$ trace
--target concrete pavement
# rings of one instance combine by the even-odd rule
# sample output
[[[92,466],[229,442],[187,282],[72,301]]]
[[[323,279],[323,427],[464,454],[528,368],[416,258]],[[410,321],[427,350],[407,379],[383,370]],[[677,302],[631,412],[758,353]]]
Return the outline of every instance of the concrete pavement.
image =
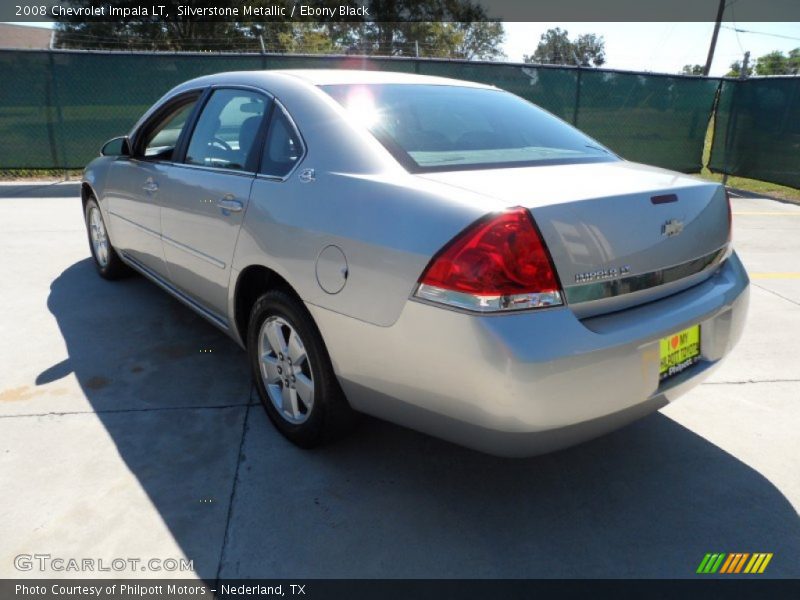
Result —
[[[742,343],[711,381],[654,415],[620,431],[572,449],[533,459],[503,461],[368,418],[350,439],[312,452],[295,449],[274,431],[252,393],[243,352],[211,326],[140,277],[109,284],[97,277],[90,262],[75,183],[53,186],[0,185],[0,282],[0,476],[5,494],[0,511],[0,577],[77,576],[81,573],[15,570],[14,556],[37,553],[66,558],[193,560],[191,571],[143,571],[137,566],[99,576],[186,577],[690,577],[705,552],[774,552],[767,575],[800,577],[800,362],[796,358],[800,321],[800,207],[761,199],[734,199],[735,244],[753,277],[750,316]]]

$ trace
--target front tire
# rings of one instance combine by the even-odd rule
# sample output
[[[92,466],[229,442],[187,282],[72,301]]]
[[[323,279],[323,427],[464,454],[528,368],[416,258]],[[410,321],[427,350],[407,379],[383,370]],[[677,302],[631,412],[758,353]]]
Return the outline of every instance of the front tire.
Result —
[[[248,326],[247,345],[253,379],[263,406],[275,427],[291,442],[303,448],[311,448],[341,437],[350,431],[355,421],[355,415],[346,400],[336,378],[321,335],[307,310],[300,300],[283,290],[272,290],[261,296],[253,306]]]
[[[90,249],[97,270],[101,277],[110,280],[118,279],[130,275],[130,269],[123,263],[110,241],[106,227],[97,200],[91,196],[86,203],[85,210],[85,219]]]

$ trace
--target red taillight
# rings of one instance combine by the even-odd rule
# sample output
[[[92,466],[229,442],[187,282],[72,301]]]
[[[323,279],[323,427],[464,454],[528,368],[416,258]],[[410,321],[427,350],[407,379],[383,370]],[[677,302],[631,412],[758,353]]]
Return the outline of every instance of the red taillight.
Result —
[[[521,309],[562,304],[560,286],[549,254],[528,210],[518,207],[499,214],[490,215],[470,226],[440,251],[431,261],[421,277],[416,295],[425,299],[470,309],[484,311]]]

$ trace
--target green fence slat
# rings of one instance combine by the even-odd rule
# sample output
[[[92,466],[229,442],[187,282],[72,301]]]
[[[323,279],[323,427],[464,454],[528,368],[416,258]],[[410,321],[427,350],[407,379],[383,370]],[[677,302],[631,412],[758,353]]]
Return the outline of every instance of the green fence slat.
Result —
[[[725,80],[722,85],[715,118],[714,135],[709,166],[713,171],[776,183],[800,188],[800,77],[771,77],[742,80]]]
[[[603,143],[628,160],[661,166],[683,172],[699,172],[702,165],[702,153],[709,120],[718,85],[717,79],[677,77],[584,69],[582,73],[580,101],[577,120],[580,129]]]

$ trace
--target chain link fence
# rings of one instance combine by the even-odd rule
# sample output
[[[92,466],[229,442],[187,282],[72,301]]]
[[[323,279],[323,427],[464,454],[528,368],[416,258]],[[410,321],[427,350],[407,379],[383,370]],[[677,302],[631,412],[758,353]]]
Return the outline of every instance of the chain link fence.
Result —
[[[376,69],[442,76],[491,84],[528,99],[573,124],[625,158],[684,172],[700,172],[707,128],[722,84],[715,140],[725,137],[724,151],[715,144],[711,162],[715,170],[749,176],[752,168],[763,178],[775,175],[785,181],[792,155],[796,159],[800,132],[796,86],[793,108],[785,108],[782,124],[766,127],[757,139],[764,140],[764,156],[753,158],[741,140],[776,113],[749,115],[752,110],[766,110],[774,92],[760,93],[761,80],[741,82],[708,78],[569,67],[427,59],[253,54],[146,53],[0,50],[0,136],[0,176],[12,169],[79,169],[95,157],[104,140],[126,133],[142,113],[173,85],[201,75],[232,70],[304,68],[339,68]],[[765,148],[777,129],[795,132],[784,154],[776,147]],[[743,100],[737,94],[740,84],[751,90]]]

